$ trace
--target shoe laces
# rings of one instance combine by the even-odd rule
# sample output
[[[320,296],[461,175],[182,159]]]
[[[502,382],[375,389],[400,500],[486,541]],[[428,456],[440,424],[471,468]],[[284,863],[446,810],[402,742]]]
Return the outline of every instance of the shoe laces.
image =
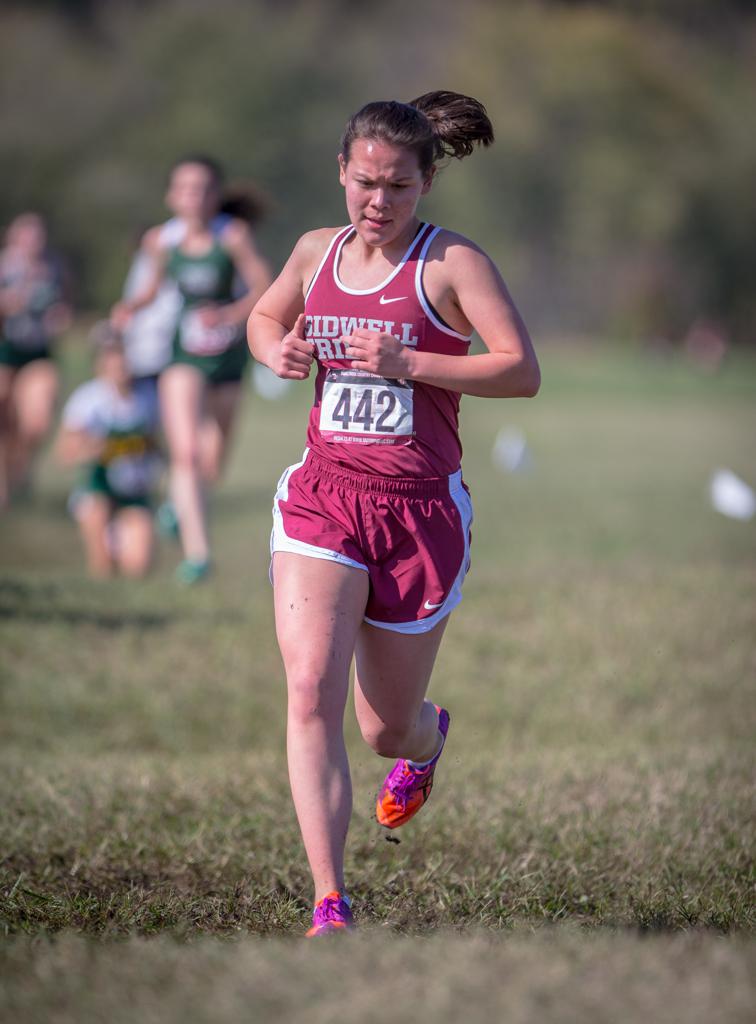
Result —
[[[339,894],[325,896],[317,905],[314,916],[317,924],[321,924],[330,921],[343,921],[345,918],[343,907],[346,906],[345,902]]]
[[[405,761],[402,769],[402,773],[399,779],[391,785],[392,795],[405,806],[410,796],[424,785],[432,773],[433,765],[423,769],[414,769]]]

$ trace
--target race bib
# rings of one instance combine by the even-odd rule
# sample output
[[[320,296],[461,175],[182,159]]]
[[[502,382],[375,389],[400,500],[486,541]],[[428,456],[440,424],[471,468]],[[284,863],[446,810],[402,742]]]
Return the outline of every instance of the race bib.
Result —
[[[225,324],[208,327],[202,324],[199,312],[190,310],[186,312],[182,318],[179,329],[179,342],[183,350],[190,354],[200,356],[211,356],[218,355],[224,352],[236,341],[238,334],[238,326]]]
[[[332,369],[327,372],[323,387],[320,414],[320,430],[328,442],[405,444],[414,431],[413,416],[413,383],[409,381],[379,377],[363,371]]]
[[[149,454],[141,457],[132,457],[126,456],[115,459],[106,466],[106,475],[109,486],[116,495],[127,497],[136,497],[146,495],[152,488],[158,466],[155,458]]]

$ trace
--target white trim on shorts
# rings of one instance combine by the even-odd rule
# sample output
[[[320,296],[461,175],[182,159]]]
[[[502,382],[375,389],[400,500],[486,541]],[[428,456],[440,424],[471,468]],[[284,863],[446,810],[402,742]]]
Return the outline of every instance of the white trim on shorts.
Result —
[[[473,519],[473,512],[471,498],[462,483],[461,469],[449,476],[449,493],[460,514],[464,541],[464,551],[459,570],[450,590],[441,607],[433,614],[422,619],[399,623],[378,621],[365,616],[363,620],[372,626],[405,634],[418,634],[429,632],[462,601],[462,586],[470,565],[470,529]]]
[[[293,553],[334,562],[368,572],[368,566],[338,552],[289,537],[286,533],[282,514],[278,502],[288,500],[289,481],[293,473],[304,465],[310,450],[306,447],[301,461],[290,466],[286,469],[279,480],[273,502],[273,525],[270,541],[271,560],[276,551]],[[272,561],[270,577],[272,581]]]
[[[378,621],[365,616],[363,620],[372,626],[405,634],[420,634],[430,631],[462,601],[462,586],[470,565],[470,529],[473,519],[472,501],[462,482],[462,474],[460,469],[449,476],[449,493],[460,514],[464,545],[464,549],[459,571],[441,607],[431,615],[421,619],[398,623]],[[303,466],[310,452],[306,447],[301,461],[290,466],[283,473],[278,483],[273,505],[273,527],[270,540],[271,562],[270,578],[272,583],[272,558],[275,551],[287,552],[334,562],[369,572],[366,565],[337,552],[291,538],[286,534],[279,502],[288,500],[288,490],[289,480],[294,472]]]

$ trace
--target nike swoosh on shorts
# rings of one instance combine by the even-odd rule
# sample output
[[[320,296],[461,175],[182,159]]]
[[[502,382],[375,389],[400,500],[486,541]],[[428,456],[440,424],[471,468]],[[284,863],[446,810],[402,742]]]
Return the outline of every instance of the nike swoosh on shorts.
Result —
[[[433,610],[439,608],[443,605],[443,601],[436,604],[431,603],[426,600],[424,605],[425,609],[429,610]]]

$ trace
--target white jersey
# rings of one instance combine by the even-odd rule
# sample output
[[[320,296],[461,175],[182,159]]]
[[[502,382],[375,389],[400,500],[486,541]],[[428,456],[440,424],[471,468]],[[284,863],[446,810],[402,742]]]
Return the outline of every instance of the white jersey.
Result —
[[[102,453],[90,469],[102,471],[112,494],[123,497],[145,494],[151,489],[160,464],[155,442],[158,425],[158,407],[155,389],[147,384],[137,384],[129,394],[123,395],[108,381],[96,378],[76,388],[63,408],[62,421],[64,428],[75,431],[82,431],[104,441]]]
[[[152,303],[135,313],[124,332],[124,343],[129,370],[134,377],[157,376],[172,359],[173,341],[183,306],[183,302],[176,281],[166,277]],[[124,285],[123,298],[129,300],[144,290],[152,275],[152,261],[149,254],[140,249],[134,257]],[[187,225],[175,216],[160,226],[159,245],[163,251],[181,245]],[[213,233],[219,235],[232,219],[228,214],[218,214],[211,223]],[[236,298],[245,293],[248,287],[236,275],[232,292]]]
[[[124,345],[130,372],[136,377],[152,376],[160,373],[170,361],[172,353],[172,343],[182,305],[182,301],[176,283],[170,279],[165,279],[153,303],[135,313],[124,332]],[[123,296],[127,301],[144,290],[152,274],[152,261],[149,254],[140,249],[134,257],[124,287]],[[162,225],[160,231],[160,248],[170,248],[180,243],[186,230],[183,221],[173,217]]]
[[[99,378],[95,378],[77,387],[65,403],[62,415],[62,421],[65,428],[89,433],[97,437],[106,437],[113,432],[125,433],[140,430],[150,434],[156,432],[158,425],[158,407],[153,388],[138,385],[127,395],[123,395],[108,381]]]

